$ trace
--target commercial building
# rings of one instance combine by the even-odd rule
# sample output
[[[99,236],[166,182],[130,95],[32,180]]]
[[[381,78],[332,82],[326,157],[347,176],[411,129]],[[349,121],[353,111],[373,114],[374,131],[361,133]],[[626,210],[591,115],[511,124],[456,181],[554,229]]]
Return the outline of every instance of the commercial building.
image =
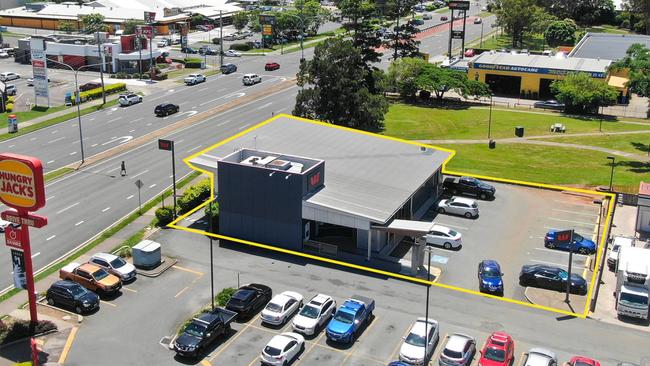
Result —
[[[338,251],[358,253],[369,256],[401,241],[402,236],[383,229],[397,219],[419,220],[437,200],[441,191],[442,178],[441,169],[451,155],[450,151],[422,147],[416,144],[378,135],[283,115],[244,134],[193,157],[190,162],[194,167],[214,173],[214,189],[219,205],[219,233],[226,236],[299,251],[315,242],[332,246]]]
[[[569,57],[601,59],[607,59],[615,61],[624,58],[629,47],[634,44],[642,44],[650,49],[650,36],[645,35],[627,34],[593,33],[588,33],[580,40],[569,54]]]
[[[650,183],[644,182],[640,182],[638,197],[637,217],[636,224],[636,231],[643,234],[642,235],[647,238],[650,238]]]

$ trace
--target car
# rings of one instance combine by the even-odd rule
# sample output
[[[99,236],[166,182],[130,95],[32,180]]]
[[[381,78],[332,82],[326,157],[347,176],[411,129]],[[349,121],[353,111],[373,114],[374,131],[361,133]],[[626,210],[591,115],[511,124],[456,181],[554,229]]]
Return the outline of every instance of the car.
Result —
[[[514,364],[514,351],[515,345],[514,341],[510,335],[504,332],[494,332],[487,339],[484,347],[480,352],[481,356],[478,362],[481,366],[510,366]]]
[[[203,25],[197,25],[196,28],[196,30],[201,31],[207,31],[211,30],[211,28],[207,26]]]
[[[231,63],[226,63],[228,64],[224,64],[220,67],[220,71],[224,74],[229,74],[237,71],[237,66]]]
[[[424,25],[424,20],[415,18],[414,18],[410,20],[409,19],[409,23],[415,26]]]
[[[243,85],[253,85],[259,83],[261,83],[261,77],[256,74],[245,74],[243,77]]]
[[[475,178],[466,176],[462,176],[458,179],[451,177],[445,178],[443,182],[443,188],[448,192],[454,195],[459,194],[470,195],[475,196],[483,200],[494,199],[496,191],[495,187]]]
[[[475,218],[479,216],[479,210],[478,205],[476,201],[471,199],[453,196],[449,199],[442,199],[438,204],[438,212],[442,214],[443,213],[447,213],[459,215],[463,216],[467,218]]]
[[[430,20],[432,19],[432,15],[428,13],[424,14],[423,13],[423,18],[421,19],[426,20]]]
[[[20,227],[19,226],[19,224],[17,224],[1,219],[0,220],[0,233],[4,233],[7,227],[10,226],[14,228]]]
[[[475,50],[471,48],[470,49],[466,49],[464,53],[464,56],[467,57],[471,57],[475,56]]]
[[[195,54],[199,52],[198,51],[190,47],[185,47],[181,48],[181,53],[191,54]]]
[[[539,101],[534,103],[534,108],[548,109],[555,110],[564,110],[565,106],[565,104],[553,99],[548,100],[544,101]]]
[[[63,280],[70,280],[80,284],[90,290],[95,292],[99,295],[111,295],[119,292],[122,287],[122,282],[119,277],[111,274],[104,269],[96,265],[89,263],[85,263],[81,264],[73,262],[68,264],[59,270],[59,277]]]
[[[280,68],[280,64],[276,62],[267,62],[265,65],[265,71],[272,71],[277,70]]]
[[[241,53],[234,50],[228,50],[224,52],[224,56],[229,57],[241,57]]]
[[[504,288],[503,284],[502,273],[498,262],[494,260],[482,260],[478,266],[478,271],[479,291],[483,293],[494,293],[503,295]]]
[[[612,243],[612,247],[608,255],[607,262],[608,267],[612,272],[616,269],[618,258],[621,248],[626,247],[631,247],[635,246],[635,237],[629,237],[618,235],[613,238]]]
[[[527,357],[524,366],[557,366],[557,359],[556,355],[552,351],[542,348],[535,347],[537,348],[531,348],[527,353]]]
[[[449,20],[448,16],[441,16],[440,19],[440,21],[447,21]]]
[[[293,318],[292,325],[292,329],[297,332],[307,335],[313,335],[318,332],[319,329],[326,325],[336,311],[336,301],[330,296],[323,294],[317,294],[306,304],[302,308],[298,314]]]
[[[202,313],[191,320],[171,345],[174,350],[180,356],[197,358],[202,354],[206,347],[219,337],[224,337],[228,336],[231,330],[231,322],[237,317],[237,313],[218,307],[207,313]]]
[[[272,299],[272,290],[267,286],[260,284],[249,284],[241,287],[235,292],[226,304],[226,309],[233,311],[238,313],[238,319],[243,319],[250,318],[257,311],[265,306]]]
[[[261,316],[262,322],[273,325],[282,325],[303,306],[303,296],[297,292],[289,291],[285,291],[280,294],[275,296],[266,306],[262,311]]]
[[[423,317],[417,319],[410,329],[408,335],[403,338],[403,342],[400,348],[399,355],[399,360],[405,362],[410,365],[425,365],[425,344],[427,359],[430,359],[435,347],[439,340],[439,326],[436,320],[430,318],[428,319]],[[424,338],[428,332],[428,337]]]
[[[473,23],[476,24],[482,24],[482,18],[478,17],[475,17]]]
[[[90,258],[89,262],[107,270],[110,273],[120,278],[124,282],[132,281],[136,279],[136,269],[133,264],[126,261],[120,257],[113,254],[100,252],[95,254]]]
[[[327,341],[348,344],[354,343],[360,333],[362,328],[367,326],[374,318],[373,313],[375,306],[375,302],[373,299],[358,295],[353,295],[340,306],[328,324],[326,330]]]
[[[17,89],[16,85],[10,84],[5,86],[5,92],[8,96],[12,96],[17,94]]]
[[[134,93],[129,93],[127,94],[123,94],[118,96],[118,101],[121,106],[129,106],[133,104],[142,102],[142,98],[141,96]]]
[[[573,232],[573,237],[572,246],[570,243],[560,242],[556,240],[558,230],[550,229],[546,234],[544,238],[544,246],[549,249],[572,250],[580,254],[587,255],[592,254],[596,252],[596,247],[595,243],[591,240],[583,237],[577,233]]]
[[[157,42],[157,47],[166,47],[170,45],[170,43],[168,39],[164,39]]]
[[[205,82],[206,80],[205,76],[201,74],[189,74],[188,76],[184,78],[184,83],[187,85],[195,85],[199,83]]]
[[[548,265],[536,264],[531,265],[523,265],[519,277],[519,284],[522,286],[535,287],[563,292],[566,291],[566,284],[569,277],[568,272],[558,267]],[[572,274],[571,279],[570,292],[574,294],[583,295],[587,295],[587,282],[580,275]]]
[[[82,92],[94,89],[101,88],[101,83],[97,82],[89,82],[80,86],[79,89]]]
[[[471,336],[460,333],[453,333],[447,340],[446,344],[440,354],[439,361],[439,366],[469,366],[476,351],[476,340]]]
[[[426,241],[427,245],[440,246],[447,249],[457,248],[461,246],[462,242],[462,235],[459,233],[447,227],[440,225],[434,224],[431,229],[425,236]]]
[[[13,80],[21,78],[20,77],[20,75],[16,73],[12,72],[2,72],[4,73],[0,73],[0,81],[9,81]]]
[[[154,110],[155,115],[160,117],[161,116],[167,116],[171,114],[176,113],[179,111],[179,106],[171,103],[164,103],[157,105]]]
[[[237,39],[234,35],[230,34],[231,35],[225,35],[222,39],[225,41],[235,41]]]
[[[407,363],[400,361],[393,361],[389,363],[388,366],[412,366],[408,363]]]
[[[263,349],[261,355],[261,363],[264,365],[272,365],[285,366],[292,362],[304,349],[304,338],[302,335],[295,333],[287,332],[274,336],[271,340]]]
[[[100,305],[100,300],[97,294],[87,289],[83,286],[75,282],[68,280],[58,280],[51,285],[48,289],[45,296],[47,303],[51,306],[55,306],[62,307],[74,310],[78,314],[86,313],[98,308]]]
[[[600,366],[600,362],[596,360],[587,357],[579,356],[575,356],[570,359],[568,366]]]
[[[34,78],[28,78],[27,81],[27,86],[34,86]],[[49,78],[47,79],[48,83],[52,81]]]
[[[0,50],[0,58],[9,58],[10,56],[7,52]]]

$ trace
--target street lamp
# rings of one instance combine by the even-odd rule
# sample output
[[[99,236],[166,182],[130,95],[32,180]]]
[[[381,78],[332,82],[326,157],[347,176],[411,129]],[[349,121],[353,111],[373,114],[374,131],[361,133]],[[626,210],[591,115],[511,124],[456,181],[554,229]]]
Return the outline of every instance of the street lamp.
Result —
[[[611,170],[609,186],[609,191],[612,192],[613,188],[612,183],[613,185],[613,179],[615,163],[615,157],[611,156],[607,156],[607,160],[611,160]]]
[[[426,304],[425,317],[425,340],[424,353],[423,364],[428,366],[427,357],[427,352],[429,340],[429,320],[428,316],[429,312],[429,294],[431,285],[427,284]],[[430,281],[431,254],[434,248],[424,243],[425,246],[424,251],[428,253],[427,272],[427,281]]]
[[[489,111],[488,130],[488,140],[492,139],[491,138],[491,125],[492,113],[493,95],[494,94],[490,93],[490,102]]]
[[[480,44],[480,48],[482,48],[483,39],[484,29],[484,24],[485,23],[481,22],[481,27]]]
[[[75,102],[77,109],[78,124],[79,128],[80,141],[81,163],[82,165],[85,161],[85,157],[83,143],[83,138],[81,121],[80,104],[81,102],[80,97],[80,93],[78,83],[78,72],[83,69],[92,67],[97,66],[102,67],[103,63],[84,65],[75,69],[70,65],[53,60],[48,60],[48,62],[54,63],[68,68],[74,73],[75,87]]]

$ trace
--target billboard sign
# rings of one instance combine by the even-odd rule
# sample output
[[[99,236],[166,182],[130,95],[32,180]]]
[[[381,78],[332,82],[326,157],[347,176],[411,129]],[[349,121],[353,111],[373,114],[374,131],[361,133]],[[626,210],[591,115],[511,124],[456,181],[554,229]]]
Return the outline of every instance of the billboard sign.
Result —
[[[181,41],[181,47],[184,48],[188,47],[188,27],[187,23],[183,23],[180,27]]]
[[[24,252],[21,250],[11,249],[11,253],[13,266],[13,271],[14,287],[18,289],[25,289],[27,288],[25,268],[25,261]]]
[[[4,211],[0,214],[1,218],[17,225],[23,225],[38,228],[40,228],[47,225],[47,218],[39,215],[31,214],[25,214],[21,215],[14,209]]]
[[[172,151],[173,149],[174,142],[171,140],[158,139],[158,144],[159,150],[161,150]]]
[[[452,0],[448,2],[448,5],[449,9],[458,10],[469,10],[470,6],[470,1],[464,1]]]
[[[555,234],[555,239],[554,241],[556,245],[564,245],[571,244],[573,236],[573,230],[565,230],[561,231],[557,231]]]
[[[155,18],[156,13],[155,12],[151,12],[145,11],[144,14],[144,22],[148,24],[153,23]]]
[[[34,89],[36,97],[43,97],[48,98],[49,94],[49,86],[47,74],[47,61],[46,56],[44,50],[39,50],[31,49],[31,59],[32,61]]]
[[[22,250],[21,234],[22,234],[21,230],[21,226],[7,225],[5,229],[5,233],[6,245],[9,247]]]
[[[41,161],[35,158],[11,153],[0,154],[0,201],[8,206],[20,211],[35,211],[45,205],[45,195],[43,175],[43,170]]]
[[[583,72],[594,78],[598,78],[603,79],[607,76],[606,72],[568,70],[566,69],[561,69],[545,68],[528,66],[506,65],[487,63],[473,63],[473,68],[478,69],[500,71],[526,73],[540,74],[557,75],[565,75],[574,72]]]
[[[452,30],[452,38],[455,39],[463,39],[464,37],[464,32],[461,30]]]
[[[147,25],[143,26],[139,26],[139,34],[147,38],[147,39],[151,39],[154,37],[153,26]]]

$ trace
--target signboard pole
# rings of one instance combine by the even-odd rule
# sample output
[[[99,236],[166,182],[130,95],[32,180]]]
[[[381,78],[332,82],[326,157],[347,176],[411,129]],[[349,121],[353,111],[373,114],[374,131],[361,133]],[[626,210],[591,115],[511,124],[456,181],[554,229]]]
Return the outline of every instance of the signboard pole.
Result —
[[[461,58],[464,58],[465,46],[465,39],[466,23],[467,17],[466,19],[467,14],[467,10],[463,10],[462,12],[463,16],[463,34],[461,40]]]
[[[223,26],[222,15],[222,11],[219,12],[220,33],[220,67],[223,66],[223,60],[224,56],[223,49]]]
[[[568,273],[565,302],[568,304],[570,303],[570,289],[571,285],[572,263],[572,259],[574,246],[573,242],[574,230],[572,229],[568,231],[570,232],[569,250],[569,254]]]
[[[454,14],[454,10],[455,9],[451,8],[451,11],[449,23],[450,24],[449,29],[449,33],[448,52],[448,56],[451,64],[452,50],[452,46],[453,30]]]
[[[103,76],[104,66],[104,58],[101,51],[101,46],[99,38],[99,31],[97,31],[96,34],[97,43],[98,51],[98,56],[100,59],[100,75],[102,91],[102,96],[103,104],[106,104],[106,97],[104,80]]]
[[[171,153],[172,151],[172,167],[173,175],[172,173],[173,185],[173,217],[176,218],[177,209],[176,196],[176,182],[175,161],[175,155],[174,144],[172,140]]]
[[[25,258],[25,270],[29,304],[29,309],[31,322],[30,327],[34,327],[38,321],[36,306],[35,288],[33,274],[33,268],[29,232],[29,227],[26,225],[21,225],[22,245]],[[22,216],[26,216],[28,212],[18,212]]]

